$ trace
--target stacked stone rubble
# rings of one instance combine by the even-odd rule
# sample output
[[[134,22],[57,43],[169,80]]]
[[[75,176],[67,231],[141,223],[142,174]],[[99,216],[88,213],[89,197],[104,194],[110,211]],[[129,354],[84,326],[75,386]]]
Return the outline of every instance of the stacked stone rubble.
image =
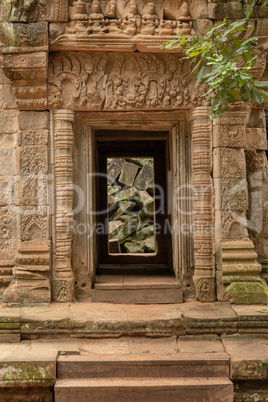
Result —
[[[156,251],[155,242],[155,230],[154,225],[155,221],[154,194],[154,182],[153,159],[137,158],[128,160],[120,158],[108,161],[108,191],[109,229],[109,253],[153,253]]]

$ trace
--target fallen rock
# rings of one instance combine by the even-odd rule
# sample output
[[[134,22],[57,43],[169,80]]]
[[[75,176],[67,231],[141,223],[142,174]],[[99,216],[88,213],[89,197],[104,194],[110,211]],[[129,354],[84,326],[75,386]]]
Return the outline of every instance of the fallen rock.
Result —
[[[112,239],[118,239],[121,244],[127,237],[128,237],[135,233],[137,230],[139,222],[137,217],[131,217],[130,219],[123,223],[109,235],[109,238]]]
[[[119,204],[118,208],[109,219],[109,221],[115,221],[119,219],[121,215],[123,215],[130,211],[131,211],[135,208],[136,204],[135,202],[129,201],[123,201]]]
[[[145,252],[148,253],[154,253],[156,251],[156,247],[155,236],[152,236],[148,238],[144,241],[143,245],[144,243],[145,247]]]
[[[121,185],[128,186],[132,186],[134,182],[134,180],[138,172],[139,168],[140,167],[135,164],[130,162],[125,162],[122,168],[122,170],[118,180]]]
[[[121,164],[117,162],[113,161],[113,162],[110,166],[107,173],[107,180],[109,184],[113,184],[116,180],[120,174],[122,169],[122,164]],[[119,161],[118,159],[117,161]]]
[[[141,242],[137,241],[133,241],[135,242],[126,242],[125,241],[124,246],[128,254],[129,253],[135,254],[138,253],[144,253],[145,251],[145,244]]]
[[[137,176],[134,183],[137,187],[143,190],[146,190],[153,182],[154,176],[154,172],[153,167],[148,165],[149,164],[145,164]]]
[[[119,253],[121,252],[120,247],[120,245],[118,239],[109,239],[109,253]]]
[[[108,224],[108,231],[109,235],[111,233],[123,223],[119,220],[117,221],[109,221]]]

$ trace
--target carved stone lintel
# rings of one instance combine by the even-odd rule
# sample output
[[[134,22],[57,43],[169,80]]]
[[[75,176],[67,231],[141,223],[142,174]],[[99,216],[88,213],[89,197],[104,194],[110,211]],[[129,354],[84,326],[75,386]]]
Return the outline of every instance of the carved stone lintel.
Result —
[[[47,75],[48,57],[46,52],[34,52],[32,53],[28,53],[2,54],[2,67],[5,74],[12,82],[12,86],[16,99],[16,103],[19,110],[43,110],[47,108]]]
[[[21,243],[19,247],[16,261],[16,265],[13,269],[14,280],[7,289],[4,294],[3,299],[4,303],[13,304],[38,303],[49,303],[51,300],[50,277],[50,247],[48,242],[38,241],[29,241]]]
[[[208,114],[209,108],[206,106],[201,106],[193,109],[192,147],[193,159],[192,157],[193,169],[193,182],[195,190],[194,205],[194,228],[195,268],[194,279],[197,300],[204,302],[215,300],[215,273],[214,246],[213,242],[214,234],[213,211],[213,194],[211,173],[212,169],[212,159],[211,155],[212,139],[212,129]]]
[[[190,71],[189,66],[179,62],[178,56],[168,55],[116,53],[102,53],[62,52],[51,54],[49,66],[49,107],[54,108],[67,108],[73,110],[124,110],[173,109],[202,104],[203,98],[199,97],[198,91],[194,89],[194,83],[192,77],[189,81]]]
[[[54,162],[55,166],[55,227],[56,231],[55,238],[55,251],[53,279],[53,297],[54,301],[65,302],[74,300],[74,284],[73,273],[71,263],[72,235],[73,201],[73,130],[72,124],[74,119],[74,112],[66,109],[60,109],[54,112],[54,138],[55,158]]]

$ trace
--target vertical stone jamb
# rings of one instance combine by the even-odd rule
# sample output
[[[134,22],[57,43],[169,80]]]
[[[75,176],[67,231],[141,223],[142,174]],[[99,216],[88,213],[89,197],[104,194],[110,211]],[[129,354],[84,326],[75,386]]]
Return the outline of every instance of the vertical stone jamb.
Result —
[[[193,121],[192,134],[193,185],[194,187],[194,236],[195,262],[195,267],[194,280],[197,300],[204,302],[215,300],[215,273],[214,250],[213,240],[214,236],[213,207],[213,192],[211,172],[212,172],[212,125],[209,118],[209,108],[206,106],[199,106],[192,110]]]
[[[59,302],[69,302],[74,300],[74,278],[71,263],[73,211],[73,149],[74,135],[73,130],[74,112],[66,109],[60,109],[54,112],[54,146],[55,198],[55,233],[54,256],[53,279],[53,300]]]
[[[250,109],[244,105],[237,104],[231,107],[220,117],[214,123],[213,129],[214,157],[214,180],[218,183],[215,187],[217,203],[216,218],[216,225],[219,229],[216,233],[218,299],[240,304],[248,304],[267,303],[268,289],[264,280],[260,278],[261,266],[257,260],[257,255],[254,249],[254,245],[249,236],[250,221],[248,219],[249,201],[245,152],[246,144],[246,127],[249,117]]]

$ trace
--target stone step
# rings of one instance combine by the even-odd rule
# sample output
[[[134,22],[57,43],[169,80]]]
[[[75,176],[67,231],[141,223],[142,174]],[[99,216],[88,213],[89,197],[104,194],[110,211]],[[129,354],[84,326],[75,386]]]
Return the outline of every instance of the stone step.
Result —
[[[233,402],[233,384],[229,379],[225,378],[164,378],[128,379],[110,378],[108,379],[71,379],[57,380],[55,386],[55,402],[115,402],[167,402],[176,402],[180,401],[189,402],[199,401],[214,402]]]
[[[158,304],[162,304],[179,303],[183,302],[183,293],[180,285],[173,276],[169,275],[101,275],[96,278],[95,288],[92,293],[92,301],[98,303],[98,302],[117,303]]]
[[[112,376],[114,378],[149,378],[200,377],[229,377],[229,358],[224,354],[216,354],[212,356],[205,354],[201,354],[177,353],[179,354],[160,355],[156,354],[138,355],[91,355],[87,354],[81,355],[67,355],[59,356],[57,363],[57,378],[61,379],[74,378],[108,378]]]

